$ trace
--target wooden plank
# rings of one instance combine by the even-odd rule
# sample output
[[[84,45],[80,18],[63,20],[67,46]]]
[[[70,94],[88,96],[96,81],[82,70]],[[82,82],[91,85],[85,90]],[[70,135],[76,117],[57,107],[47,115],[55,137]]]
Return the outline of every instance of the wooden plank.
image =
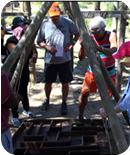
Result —
[[[97,10],[99,11],[95,10],[97,11],[81,11],[84,18],[92,18],[96,16],[102,16],[104,18],[109,18],[113,17],[120,18],[120,17],[122,14],[124,18],[130,18],[130,11],[103,11]]]
[[[2,12],[1,15],[4,16],[29,16],[29,13],[27,12]]]
[[[110,17],[120,18],[121,14],[123,17],[124,18],[130,19],[130,11],[98,11],[100,10],[96,11],[86,11],[88,10],[84,11],[81,10],[82,13],[84,18],[92,18],[96,16],[102,16],[104,18],[112,18]],[[4,16],[29,16],[29,12],[16,12],[18,13],[14,12],[2,12],[1,15]],[[48,16],[44,17],[47,18],[47,17]]]

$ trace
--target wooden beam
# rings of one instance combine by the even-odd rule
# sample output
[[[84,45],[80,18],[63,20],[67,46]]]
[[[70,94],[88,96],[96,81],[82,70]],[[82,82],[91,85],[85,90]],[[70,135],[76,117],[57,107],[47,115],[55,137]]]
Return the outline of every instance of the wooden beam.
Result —
[[[122,10],[124,11],[99,11],[101,10],[97,11],[99,10],[93,11],[89,11],[85,10],[87,11],[82,11],[82,8],[81,11],[84,18],[92,18],[96,16],[102,16],[104,18],[109,18],[113,17],[120,18],[121,14],[124,18],[129,18],[130,16],[130,11]]]
[[[89,62],[92,68],[92,69],[97,86],[106,112],[108,116],[110,125],[112,129],[113,135],[115,139],[119,153],[122,153],[127,150],[128,146],[123,132],[116,114],[114,108],[113,104],[110,97],[106,86],[105,81],[100,68],[98,61],[96,57],[96,50],[89,35],[85,25],[83,17],[80,11],[80,9],[77,2],[65,2],[63,3],[68,3],[69,7],[70,8],[73,15],[75,16],[74,21],[77,26],[78,29],[86,52],[86,54],[88,57]],[[95,50],[95,54],[94,52]]]
[[[27,16],[28,18],[29,14],[28,12],[16,12],[18,13],[14,12],[3,12],[2,11],[1,16]]]
[[[122,14],[123,18],[130,19],[130,11],[102,11],[98,10],[94,11],[89,11],[85,10],[87,11],[82,11],[82,8],[81,11],[84,18],[92,18],[96,16],[102,16],[104,18],[112,18],[110,17],[120,18]],[[9,12],[2,12],[1,15],[4,16],[27,16],[27,17],[29,16],[29,12],[21,12],[17,13],[13,12],[15,13]],[[46,17],[47,19],[47,16]]]

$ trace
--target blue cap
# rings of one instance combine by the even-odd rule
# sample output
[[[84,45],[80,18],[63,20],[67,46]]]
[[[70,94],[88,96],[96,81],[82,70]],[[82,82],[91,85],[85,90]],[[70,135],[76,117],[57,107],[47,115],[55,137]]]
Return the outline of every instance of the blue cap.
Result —
[[[22,25],[29,24],[28,21],[27,23],[23,17],[16,17],[13,19],[12,28],[12,29],[16,28],[18,26]]]

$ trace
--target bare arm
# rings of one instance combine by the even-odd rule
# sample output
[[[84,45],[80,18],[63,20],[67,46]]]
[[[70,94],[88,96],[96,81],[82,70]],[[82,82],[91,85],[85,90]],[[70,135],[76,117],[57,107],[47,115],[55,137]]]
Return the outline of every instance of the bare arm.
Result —
[[[12,52],[16,45],[13,43],[9,43],[7,46],[8,49],[10,53]]]
[[[79,42],[81,46],[78,54],[79,60],[82,61],[85,59],[86,55],[83,44],[82,43],[81,38],[79,38]]]
[[[115,32],[111,32],[109,39],[110,43],[110,48],[103,48],[99,46],[95,43],[95,46],[97,50],[108,56],[112,56],[113,53],[117,51],[117,37]]]

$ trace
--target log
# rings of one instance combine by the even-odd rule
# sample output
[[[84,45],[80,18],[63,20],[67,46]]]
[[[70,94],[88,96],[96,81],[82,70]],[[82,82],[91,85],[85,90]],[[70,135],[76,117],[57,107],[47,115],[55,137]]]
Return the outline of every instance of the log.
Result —
[[[126,18],[123,17],[123,15],[121,15],[120,22],[120,28],[119,39],[120,37],[119,42],[119,48],[124,41],[125,43],[125,38],[126,24]],[[119,58],[117,61],[118,65],[117,66],[117,82],[116,86],[119,93],[121,93],[121,87],[122,79],[123,65],[121,64]],[[127,10],[127,7],[122,1],[122,10],[123,12],[126,8]]]
[[[118,22],[118,18],[113,17],[112,26],[112,30],[116,32],[117,34]],[[118,10],[119,6],[119,2],[114,2],[114,10]]]
[[[94,6],[95,10],[100,10],[100,1],[98,1],[94,3]]]
[[[123,132],[116,114],[114,108],[113,104],[110,97],[106,86],[105,81],[102,74],[98,61],[95,54],[96,53],[95,49],[96,50],[93,44],[91,39],[90,38],[84,22],[84,20],[77,2],[65,2],[63,3],[68,3],[69,7],[70,8],[73,15],[75,16],[74,21],[77,26],[78,29],[82,40],[83,41],[83,45],[85,49],[86,53],[86,54],[88,57],[89,62],[92,68],[92,69],[97,86],[106,112],[108,116],[110,125],[112,129],[113,134],[116,142],[117,147],[119,151],[119,153],[123,153],[128,147],[125,137]]]
[[[27,16],[28,18],[29,13],[27,12],[4,12],[0,14],[3,16]]]
[[[13,89],[14,90],[18,92],[19,91],[15,89],[19,89],[19,85],[17,88],[17,85],[21,78],[23,67],[24,67],[25,59],[26,54],[25,49],[24,49],[17,64],[16,68],[12,77],[10,84]]]
[[[32,39],[32,37],[37,31],[43,21],[44,18],[46,14],[53,2],[44,2],[39,11],[35,17],[32,21],[25,33],[22,37],[19,42],[15,47],[8,58],[3,65],[2,68],[7,74],[11,68],[12,67],[14,63],[22,52],[24,48],[24,47],[28,47],[29,41],[31,37]]]

